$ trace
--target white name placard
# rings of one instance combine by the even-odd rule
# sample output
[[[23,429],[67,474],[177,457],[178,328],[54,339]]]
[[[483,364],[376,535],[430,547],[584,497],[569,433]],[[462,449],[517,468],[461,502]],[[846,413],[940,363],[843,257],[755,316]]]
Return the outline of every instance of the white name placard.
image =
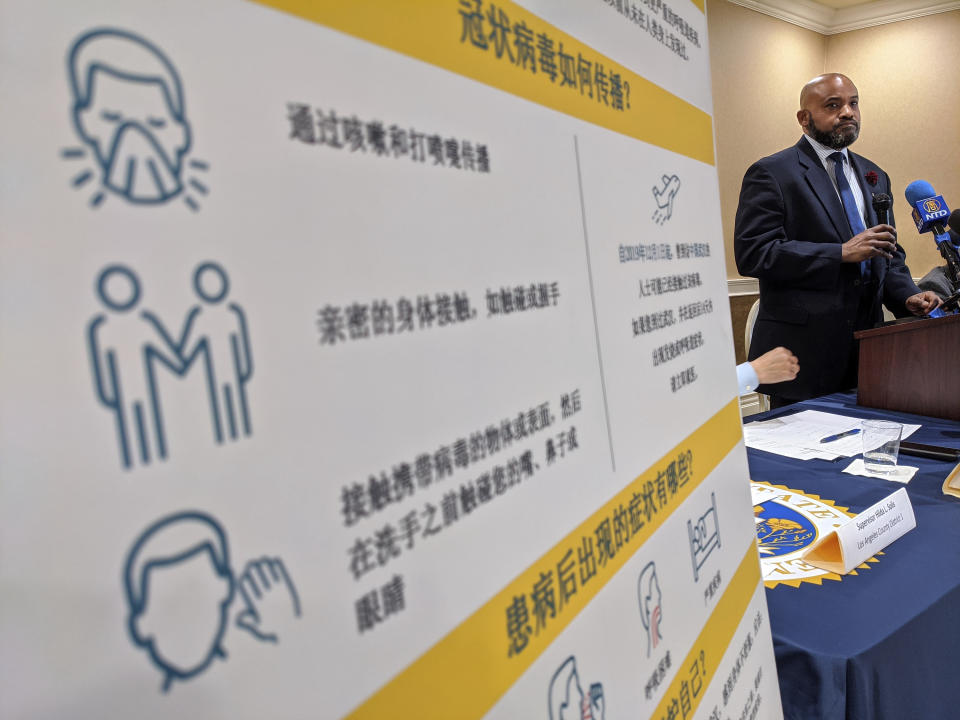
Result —
[[[867,509],[820,540],[805,554],[804,559],[810,564],[841,574],[846,574],[917,526],[915,516],[906,489],[901,488]]]

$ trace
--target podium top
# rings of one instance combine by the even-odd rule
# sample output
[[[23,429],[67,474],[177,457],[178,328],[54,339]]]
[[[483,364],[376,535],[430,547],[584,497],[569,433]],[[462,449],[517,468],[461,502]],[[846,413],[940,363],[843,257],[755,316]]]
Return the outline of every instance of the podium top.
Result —
[[[909,318],[901,319],[880,327],[857,331],[853,334],[856,339],[870,338],[885,335],[931,329],[935,327],[940,328],[948,325],[960,323],[960,313],[939,318]]]

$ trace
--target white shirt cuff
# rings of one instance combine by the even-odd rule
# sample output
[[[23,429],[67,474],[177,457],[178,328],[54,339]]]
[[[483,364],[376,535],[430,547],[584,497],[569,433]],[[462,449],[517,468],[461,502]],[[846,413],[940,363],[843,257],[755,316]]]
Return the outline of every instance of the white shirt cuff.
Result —
[[[743,395],[754,391],[759,383],[759,379],[755,371],[749,361],[736,366],[739,389],[739,394]]]

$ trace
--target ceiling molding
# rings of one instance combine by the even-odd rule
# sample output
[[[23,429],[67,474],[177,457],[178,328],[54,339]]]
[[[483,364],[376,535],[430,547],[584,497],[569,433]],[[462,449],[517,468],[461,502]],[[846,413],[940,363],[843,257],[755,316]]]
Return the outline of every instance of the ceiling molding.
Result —
[[[822,34],[828,34],[830,27],[830,22],[837,11],[808,0],[727,0],[730,2]]]
[[[945,2],[932,2],[928,0],[878,0],[840,9],[833,9],[812,0],[729,0],[727,1],[825,35],[831,35],[960,9],[960,0]]]

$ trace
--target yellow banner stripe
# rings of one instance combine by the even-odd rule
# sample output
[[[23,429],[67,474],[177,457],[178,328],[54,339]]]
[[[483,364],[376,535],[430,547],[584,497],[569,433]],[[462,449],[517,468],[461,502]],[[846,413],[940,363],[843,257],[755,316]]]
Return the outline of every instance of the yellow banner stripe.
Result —
[[[381,720],[385,718],[417,718],[421,720],[465,720],[482,717],[685,499],[698,486],[741,439],[739,402],[736,398],[676,446],[458,626],[349,715],[349,720]],[[615,536],[603,563],[595,546],[595,574],[584,583],[575,564],[576,591],[561,602],[554,585],[555,611],[544,616],[542,625],[531,612],[526,634],[522,650],[513,645],[507,629],[508,608],[516,607],[516,598],[528,596],[545,574],[553,576],[572,552],[575,562],[586,538],[592,541],[600,536],[597,529],[624,510],[633,507],[639,510],[641,524],[617,545]],[[648,493],[653,504],[647,505]],[[665,495],[660,493],[662,480]],[[683,471],[687,480],[681,483]],[[677,462],[680,457],[690,462]]]
[[[702,12],[705,12],[705,0],[692,0],[693,4]]]
[[[730,644],[744,614],[761,580],[760,563],[756,543],[751,540],[747,551],[730,583],[712,613],[651,718],[657,720],[668,717],[686,717],[694,714],[718,668],[719,663]],[[689,709],[681,714],[669,715],[672,704],[682,709],[687,702],[691,703]]]
[[[714,164],[712,121],[708,114],[613,61],[509,0],[482,4],[482,17],[472,25],[466,16],[473,4],[462,5],[455,0],[424,0],[415,3],[392,0],[340,0],[332,3],[313,0],[252,0],[426,62],[588,122],[710,164]],[[585,88],[562,86],[562,72],[552,81],[540,66],[540,35],[551,39],[557,67],[561,65],[559,51],[572,58],[574,65],[582,58],[596,78],[596,63],[601,65],[609,86],[615,73],[623,84],[623,111],[599,101],[592,82],[589,97]],[[527,37],[535,62],[522,62],[529,57],[516,47],[517,36]],[[471,37],[481,38],[486,50],[471,43]],[[487,13],[495,8],[492,24]],[[527,29],[518,34],[513,31],[519,26]],[[508,28],[501,35],[497,27]]]

